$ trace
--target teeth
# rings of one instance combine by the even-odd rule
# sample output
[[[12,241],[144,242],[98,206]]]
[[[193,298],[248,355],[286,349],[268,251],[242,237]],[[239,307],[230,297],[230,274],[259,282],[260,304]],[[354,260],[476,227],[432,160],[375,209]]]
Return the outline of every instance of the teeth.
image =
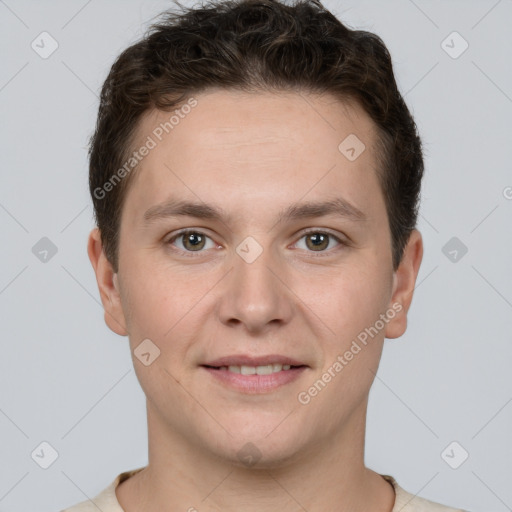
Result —
[[[243,366],[243,364],[240,368],[241,370],[241,374],[244,375],[252,375],[257,373],[257,368],[259,367]]]
[[[244,375],[267,375],[285,370],[289,370],[291,365],[283,365],[275,363],[275,364],[264,365],[260,366],[244,366],[246,365],[238,366],[235,365],[227,367],[227,366],[220,367],[220,370],[227,370],[234,373],[238,373]]]
[[[256,374],[261,375],[268,375],[272,373],[273,373],[273,365],[271,364],[269,365],[256,367]]]

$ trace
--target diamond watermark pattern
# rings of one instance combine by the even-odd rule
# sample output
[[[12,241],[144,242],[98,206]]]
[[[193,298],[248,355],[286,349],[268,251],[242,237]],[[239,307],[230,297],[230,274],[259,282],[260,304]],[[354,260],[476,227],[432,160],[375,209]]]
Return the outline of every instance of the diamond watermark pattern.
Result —
[[[441,48],[453,59],[457,59],[467,50],[469,46],[468,42],[464,39],[460,33],[453,31],[441,42]]]
[[[49,468],[57,459],[59,455],[58,453],[52,445],[45,441],[43,441],[33,450],[31,454],[31,458],[43,469]]]
[[[254,465],[261,459],[262,455],[259,449],[252,442],[248,442],[238,451],[237,455],[240,461],[245,465],[249,467]]]
[[[31,44],[31,48],[43,59],[47,59],[58,49],[59,45],[57,41],[47,32],[43,31],[33,40]]]
[[[252,237],[249,236],[245,239],[237,246],[236,251],[239,255],[247,263],[251,264],[262,254],[263,250],[262,246]]]
[[[42,263],[46,263],[57,253],[58,249],[56,245],[47,237],[42,237],[32,248],[32,252]]]
[[[160,355],[160,350],[158,346],[149,339],[144,339],[134,350],[134,355],[146,366],[148,366],[154,362]]]
[[[350,161],[354,161],[365,151],[366,147],[364,143],[354,134],[350,134],[342,141],[338,147],[339,151]]]
[[[448,259],[454,263],[458,263],[468,252],[468,248],[461,240],[456,237],[453,237],[443,246],[442,251]]]
[[[443,450],[441,454],[441,458],[453,469],[457,469],[469,458],[469,454],[459,442],[453,441]]]

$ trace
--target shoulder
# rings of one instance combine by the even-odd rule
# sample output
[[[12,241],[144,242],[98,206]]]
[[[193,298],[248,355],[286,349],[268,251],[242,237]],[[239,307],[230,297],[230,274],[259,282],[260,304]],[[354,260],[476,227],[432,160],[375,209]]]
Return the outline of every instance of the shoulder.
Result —
[[[467,512],[460,509],[454,508],[441,504],[433,502],[412,494],[406,491],[401,487],[398,484],[392,476],[386,475],[380,475],[393,485],[396,494],[395,503],[392,512]]]
[[[144,468],[140,467],[120,474],[105,488],[98,494],[94,498],[80,502],[72,506],[61,511],[62,512],[98,512],[99,509],[103,512],[124,512],[119,503],[115,491],[116,487],[123,481]]]

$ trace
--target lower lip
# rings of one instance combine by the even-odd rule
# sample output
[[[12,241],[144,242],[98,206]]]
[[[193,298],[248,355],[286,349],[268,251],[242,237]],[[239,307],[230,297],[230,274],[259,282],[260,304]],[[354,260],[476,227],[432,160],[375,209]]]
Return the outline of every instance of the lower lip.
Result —
[[[253,394],[269,392],[274,390],[299,378],[303,371],[307,369],[307,366],[296,367],[266,375],[244,375],[226,370],[217,369],[205,366],[200,366],[205,370],[215,379],[228,386],[243,392]]]

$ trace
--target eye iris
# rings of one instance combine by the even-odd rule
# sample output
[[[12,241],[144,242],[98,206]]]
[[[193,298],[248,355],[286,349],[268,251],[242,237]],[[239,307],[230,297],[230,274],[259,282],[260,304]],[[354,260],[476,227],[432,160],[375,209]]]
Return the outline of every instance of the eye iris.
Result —
[[[184,247],[193,251],[204,248],[205,242],[205,237],[198,233],[187,233],[183,235]],[[192,243],[191,247],[187,245]]]
[[[314,233],[316,234],[307,235],[306,239],[306,243],[309,248],[315,251],[324,249],[328,246],[329,236],[325,234],[319,233]],[[311,240],[314,246],[310,246],[310,242]]]

